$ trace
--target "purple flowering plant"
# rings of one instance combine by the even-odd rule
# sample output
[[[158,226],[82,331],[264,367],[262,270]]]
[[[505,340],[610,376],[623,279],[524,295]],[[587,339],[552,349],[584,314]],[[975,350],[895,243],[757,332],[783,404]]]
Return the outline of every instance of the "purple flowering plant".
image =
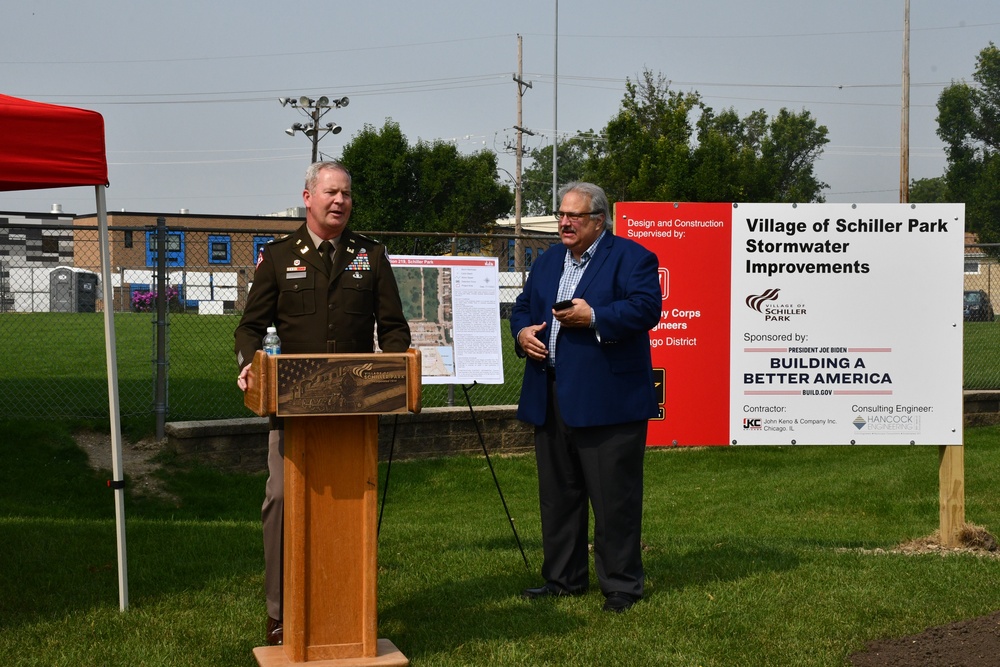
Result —
[[[133,311],[140,312],[150,312],[156,309],[157,292],[153,291],[137,291],[132,296],[131,303]],[[166,292],[168,308],[171,311],[179,310],[180,305],[179,300],[179,293],[177,287],[169,287]]]

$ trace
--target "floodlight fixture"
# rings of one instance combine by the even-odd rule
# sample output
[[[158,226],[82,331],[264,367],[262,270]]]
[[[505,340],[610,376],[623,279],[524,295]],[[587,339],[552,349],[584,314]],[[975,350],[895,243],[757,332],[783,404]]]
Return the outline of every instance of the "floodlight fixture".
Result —
[[[341,108],[348,105],[349,97],[333,98],[324,95],[316,99],[303,95],[297,98],[291,97],[282,97],[278,99],[282,106],[289,106],[297,110],[311,120],[309,124],[296,123],[284,131],[290,136],[294,136],[296,132],[301,132],[310,138],[312,146],[312,161],[316,162],[318,155],[318,142],[327,134],[338,134],[342,131],[342,127],[333,121],[321,126],[321,119],[333,108]]]

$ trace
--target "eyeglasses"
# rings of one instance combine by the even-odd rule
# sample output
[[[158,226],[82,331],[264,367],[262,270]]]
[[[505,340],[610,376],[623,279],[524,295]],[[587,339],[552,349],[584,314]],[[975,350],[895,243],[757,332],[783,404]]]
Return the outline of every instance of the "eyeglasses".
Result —
[[[584,218],[593,216],[602,213],[601,211],[592,210],[588,212],[575,212],[557,211],[554,213],[554,217],[557,222],[566,217],[571,223],[578,223],[582,222]]]

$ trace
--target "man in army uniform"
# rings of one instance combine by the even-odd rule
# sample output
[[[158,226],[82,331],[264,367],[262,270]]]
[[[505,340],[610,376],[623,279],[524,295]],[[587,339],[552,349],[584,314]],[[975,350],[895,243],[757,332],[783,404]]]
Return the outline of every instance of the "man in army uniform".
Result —
[[[405,352],[410,344],[410,331],[402,311],[398,288],[383,245],[346,229],[352,211],[351,176],[339,162],[312,163],[307,172],[303,200],[307,210],[305,223],[292,234],[264,246],[257,261],[253,283],[240,324],[235,331],[235,350],[239,367],[238,386],[246,391],[247,376],[254,353],[261,348],[267,326],[276,325],[283,353],[373,353],[377,331],[379,349],[388,352]],[[268,474],[262,511],[267,609],[266,643],[273,645],[282,643],[283,459],[284,443],[282,425],[274,419],[269,437]]]

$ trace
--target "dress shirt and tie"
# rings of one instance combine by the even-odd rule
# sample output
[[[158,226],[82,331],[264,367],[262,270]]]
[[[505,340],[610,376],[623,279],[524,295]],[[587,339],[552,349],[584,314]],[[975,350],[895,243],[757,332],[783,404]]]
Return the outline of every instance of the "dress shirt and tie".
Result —
[[[327,275],[332,277],[332,272],[333,262],[332,255],[334,248],[333,244],[328,239],[319,244],[318,251],[320,253],[320,257],[326,267]]]
[[[608,232],[602,232],[596,241],[581,255],[581,259],[577,261],[568,249],[565,252],[563,268],[555,301],[559,302],[573,298],[574,293],[581,280],[589,262],[604,236]],[[561,323],[558,319],[553,318],[548,341],[549,358],[548,362],[549,366],[554,368],[556,358],[555,354]],[[592,310],[591,317],[591,328],[595,328],[595,317]]]

